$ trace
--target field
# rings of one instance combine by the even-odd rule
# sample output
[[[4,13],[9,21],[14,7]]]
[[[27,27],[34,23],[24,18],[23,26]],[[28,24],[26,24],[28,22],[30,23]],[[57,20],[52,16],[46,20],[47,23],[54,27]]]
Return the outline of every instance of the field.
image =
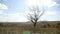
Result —
[[[34,30],[34,28],[32,27],[34,27],[32,23],[28,22],[24,23],[14,22],[16,23],[11,22],[10,24],[10,22],[2,23],[1,21],[0,26],[0,34],[33,34]],[[60,34],[60,21],[45,21],[37,23],[35,31],[36,34]]]

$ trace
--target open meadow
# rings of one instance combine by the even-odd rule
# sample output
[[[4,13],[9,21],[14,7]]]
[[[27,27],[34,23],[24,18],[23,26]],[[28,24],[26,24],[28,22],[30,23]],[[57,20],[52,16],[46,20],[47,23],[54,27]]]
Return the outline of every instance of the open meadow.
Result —
[[[28,22],[24,23],[14,22],[16,23],[11,22],[13,23],[8,22],[4,23],[1,22],[0,25],[0,34],[33,34],[33,29],[34,31],[33,24],[29,22],[28,24]],[[43,21],[38,23],[37,24],[36,29],[35,30],[36,34],[60,34],[60,21]]]

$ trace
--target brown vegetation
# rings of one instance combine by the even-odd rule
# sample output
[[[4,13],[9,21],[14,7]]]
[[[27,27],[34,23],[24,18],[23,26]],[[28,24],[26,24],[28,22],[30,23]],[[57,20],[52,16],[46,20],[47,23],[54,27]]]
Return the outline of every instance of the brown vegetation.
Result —
[[[23,34],[23,31],[31,31],[29,32],[33,33],[33,27],[34,27],[32,23],[30,24],[26,23],[28,24],[24,23],[23,24],[21,23],[0,23],[0,34],[2,33],[5,34],[10,34],[12,32],[16,33],[14,34],[20,33],[18,34]],[[50,34],[48,33],[52,34],[50,33],[56,34],[60,34],[60,21],[42,21],[38,23],[37,22],[36,31],[38,33],[45,33]]]

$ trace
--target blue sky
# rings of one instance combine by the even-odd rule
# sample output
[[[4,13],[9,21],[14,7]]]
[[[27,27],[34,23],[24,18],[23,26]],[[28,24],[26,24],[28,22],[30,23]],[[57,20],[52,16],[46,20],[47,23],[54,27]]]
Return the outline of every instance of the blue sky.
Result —
[[[29,14],[29,9],[27,8],[34,6],[38,6],[42,12],[43,5],[44,7],[45,12],[41,18],[40,16],[40,20],[43,21],[60,21],[60,0],[1,0],[3,1],[0,0],[0,22],[24,22],[28,21],[26,16],[27,14],[28,12]]]

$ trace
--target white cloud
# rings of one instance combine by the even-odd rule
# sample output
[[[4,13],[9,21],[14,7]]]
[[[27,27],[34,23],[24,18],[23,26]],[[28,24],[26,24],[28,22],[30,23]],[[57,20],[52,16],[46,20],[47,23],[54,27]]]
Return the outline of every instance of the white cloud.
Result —
[[[7,8],[9,7],[4,4],[0,3],[0,9],[7,10],[5,9],[9,9]]]
[[[46,11],[41,18],[42,21],[54,21],[58,20],[56,16],[57,14],[57,12],[55,11]]]
[[[23,13],[19,14],[21,13],[16,13],[8,14],[4,13],[4,14],[0,16],[0,22],[24,22],[29,21],[21,14]]]
[[[55,2],[51,0],[41,0],[41,3],[45,6],[51,7],[56,5],[56,2]]]
[[[32,6],[39,5],[39,4],[38,0],[27,0],[27,2],[28,6]]]
[[[39,20],[44,21],[58,21],[60,20],[53,17],[44,17],[46,18],[42,18]]]
[[[8,18],[9,22],[26,22],[27,20],[25,17],[18,13],[14,13],[16,14],[8,14]]]
[[[33,14],[33,11],[26,10],[25,13],[25,15],[29,14]]]
[[[9,7],[4,4],[0,3],[0,22],[6,22],[7,20],[7,16],[4,12],[4,10],[7,10],[8,8]]]
[[[0,10],[0,14],[3,14],[3,10]]]
[[[26,3],[28,6],[36,6],[37,5],[41,7],[42,6],[50,7],[58,5],[57,4],[57,3],[51,0],[27,0]]]
[[[7,20],[7,15],[3,13],[0,15],[0,22],[6,22]]]
[[[55,11],[46,11],[44,15],[47,15],[49,16],[52,15],[50,16],[55,15],[58,13]]]

